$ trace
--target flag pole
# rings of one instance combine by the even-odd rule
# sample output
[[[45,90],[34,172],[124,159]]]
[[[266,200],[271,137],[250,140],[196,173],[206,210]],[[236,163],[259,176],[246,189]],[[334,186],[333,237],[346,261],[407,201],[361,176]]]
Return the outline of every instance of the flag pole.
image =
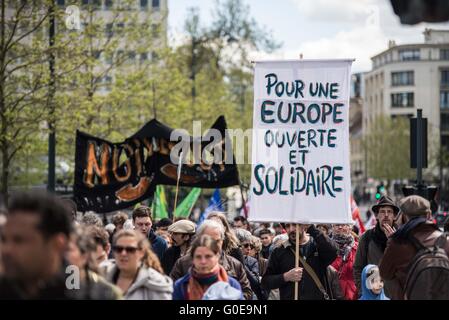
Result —
[[[246,200],[245,200],[242,186],[242,182],[240,180],[239,186],[241,194],[242,200],[242,206],[246,220],[248,218],[248,214],[246,204]]]
[[[296,231],[295,250],[295,268],[298,268],[299,266],[299,224],[296,224]],[[294,300],[299,300],[299,282],[295,281],[295,289]],[[303,55],[304,54],[300,53],[299,58],[301,60],[303,59]]]
[[[176,211],[178,195],[179,187],[179,182],[181,173],[182,163],[183,151],[181,151],[178,164],[177,176],[177,180],[175,196],[174,208],[174,212]],[[175,218],[174,216],[173,219]]]

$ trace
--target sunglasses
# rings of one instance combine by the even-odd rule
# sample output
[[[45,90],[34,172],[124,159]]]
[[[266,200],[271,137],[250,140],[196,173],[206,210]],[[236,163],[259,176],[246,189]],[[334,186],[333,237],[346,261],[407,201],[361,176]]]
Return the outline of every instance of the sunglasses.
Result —
[[[247,248],[255,249],[253,248],[255,247],[251,244],[246,243],[242,245],[242,247]]]
[[[128,247],[118,246],[114,246],[113,249],[114,252],[117,253],[122,253],[124,249],[125,250],[127,254],[133,254],[139,249],[136,247]]]

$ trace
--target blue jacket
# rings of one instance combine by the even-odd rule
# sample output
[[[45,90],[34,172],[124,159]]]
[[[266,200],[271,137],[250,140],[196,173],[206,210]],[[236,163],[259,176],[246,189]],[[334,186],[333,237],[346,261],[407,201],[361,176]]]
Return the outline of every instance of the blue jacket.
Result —
[[[161,237],[155,234],[154,230],[150,229],[148,236],[148,238],[151,244],[152,248],[152,249],[159,259],[159,261],[162,261],[163,254],[164,254],[168,247],[166,241]]]
[[[361,278],[362,295],[359,300],[390,300],[389,298],[385,296],[384,289],[382,289],[380,294],[376,294],[371,291],[366,285],[367,275],[368,270],[376,266],[371,264],[367,264],[369,265],[365,266],[362,272],[362,280]]]
[[[190,272],[186,274],[186,275],[179,279],[174,283],[173,300],[186,300],[187,286],[191,276]],[[228,276],[228,281],[231,286],[241,291],[242,291],[241,287],[238,281],[232,277]],[[240,300],[244,300],[243,295],[242,293]]]

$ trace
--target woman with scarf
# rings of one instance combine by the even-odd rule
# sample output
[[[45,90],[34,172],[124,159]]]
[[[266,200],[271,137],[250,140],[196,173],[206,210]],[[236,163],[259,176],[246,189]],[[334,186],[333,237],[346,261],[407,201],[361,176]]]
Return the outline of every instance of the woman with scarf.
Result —
[[[173,300],[204,300],[209,299],[243,300],[243,296],[240,284],[233,278],[229,276],[223,267],[219,264],[220,248],[217,242],[207,235],[203,235],[193,241],[190,253],[192,258],[192,266],[190,270],[186,275],[175,282],[173,296]],[[214,290],[218,285],[221,290]]]
[[[358,245],[358,243],[355,239],[352,233],[352,226],[348,224],[339,224],[332,227],[332,238],[338,246],[339,249],[337,257],[331,265],[337,271],[341,290],[346,300],[353,300],[357,299],[357,288],[354,280],[353,267]]]

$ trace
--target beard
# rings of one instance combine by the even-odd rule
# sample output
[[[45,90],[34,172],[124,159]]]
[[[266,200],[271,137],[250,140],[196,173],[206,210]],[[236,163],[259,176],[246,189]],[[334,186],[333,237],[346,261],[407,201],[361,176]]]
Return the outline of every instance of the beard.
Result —
[[[293,244],[296,240],[296,231],[293,231],[288,233],[289,239]],[[300,230],[298,234],[299,235],[299,239],[297,240],[301,241],[304,237],[304,231],[302,231]]]

